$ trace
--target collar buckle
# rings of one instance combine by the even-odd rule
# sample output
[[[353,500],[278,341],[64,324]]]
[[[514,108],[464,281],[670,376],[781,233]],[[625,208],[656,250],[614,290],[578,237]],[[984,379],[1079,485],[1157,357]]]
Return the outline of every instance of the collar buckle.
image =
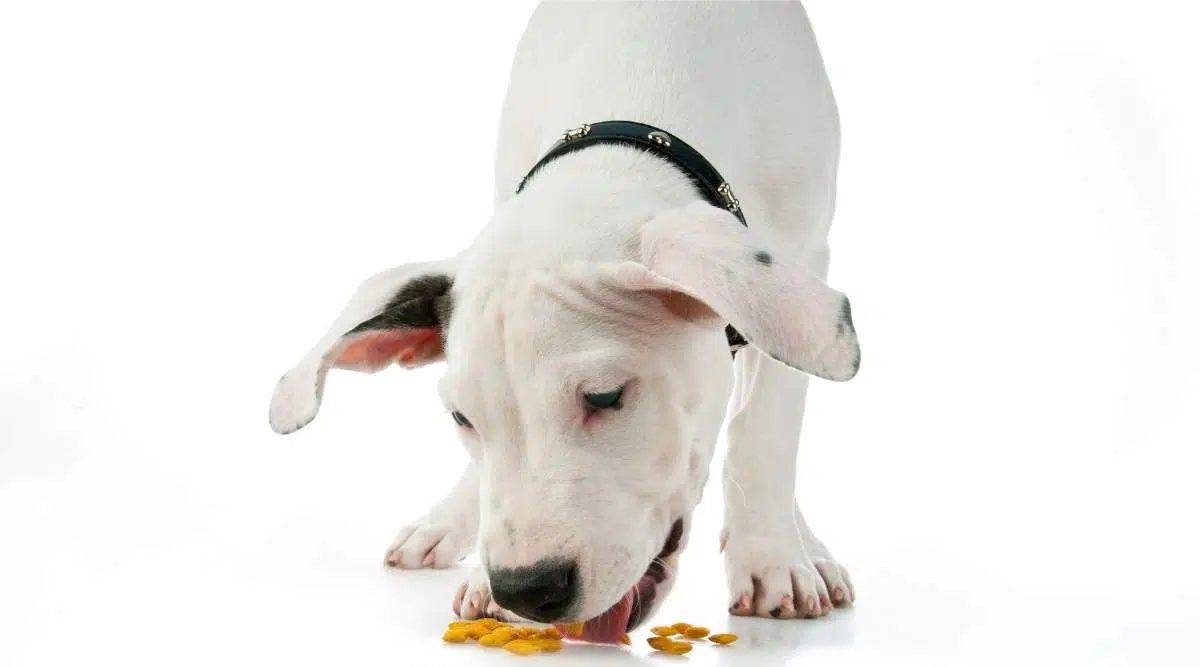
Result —
[[[567,130],[563,133],[562,138],[563,141],[571,141],[579,139],[587,135],[591,130],[591,126],[585,123],[578,127]]]
[[[740,202],[735,196],[728,182],[722,182],[717,188],[717,192],[725,206],[730,212],[737,213],[740,208]]]

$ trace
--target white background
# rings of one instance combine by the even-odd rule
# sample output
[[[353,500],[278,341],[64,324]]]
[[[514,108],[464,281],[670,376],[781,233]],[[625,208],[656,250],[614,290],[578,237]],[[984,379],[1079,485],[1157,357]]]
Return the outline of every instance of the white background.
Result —
[[[9,1],[0,4],[0,349],[0,665],[498,664],[518,658],[439,642],[462,570],[399,573],[380,566],[390,535],[443,494],[466,460],[432,390],[440,369],[332,377],[322,417],[286,440],[268,431],[265,408],[275,379],[317,338],[362,277],[397,263],[441,257],[462,246],[489,216],[494,134],[512,52],[531,2]],[[1196,13],[1185,2],[811,0],[809,8],[843,114],[844,153],[831,282],[851,295],[864,349],[863,373],[849,385],[814,382],[800,463],[801,500],[816,528],[856,577],[859,606],[820,621],[729,620],[717,546],[719,486],[704,498],[679,587],[659,620],[702,622],[744,635],[734,648],[694,650],[693,664],[1197,664],[1200,597],[1196,535],[1200,317]],[[643,644],[632,650],[575,647],[541,661],[650,663]]]

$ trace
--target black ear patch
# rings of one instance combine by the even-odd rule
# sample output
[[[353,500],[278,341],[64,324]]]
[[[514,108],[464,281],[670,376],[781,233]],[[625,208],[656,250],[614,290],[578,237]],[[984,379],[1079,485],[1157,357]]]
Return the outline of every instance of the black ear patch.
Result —
[[[429,274],[412,279],[393,295],[380,314],[361,323],[352,329],[348,334],[382,330],[414,328],[443,328],[448,321],[453,309],[451,290],[453,282],[450,276],[442,274]]]
[[[849,333],[853,334],[855,331],[851,313],[851,306],[848,298],[843,298],[837,330],[839,337]]]

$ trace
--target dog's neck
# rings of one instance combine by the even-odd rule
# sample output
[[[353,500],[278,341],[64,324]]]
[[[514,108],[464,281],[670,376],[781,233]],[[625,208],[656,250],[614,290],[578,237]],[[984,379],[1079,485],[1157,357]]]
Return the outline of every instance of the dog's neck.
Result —
[[[608,261],[638,259],[641,226],[661,212],[702,199],[701,193],[682,171],[663,159],[631,147],[598,145],[560,157],[538,170],[519,195],[515,194],[498,207],[493,221],[476,242],[484,252],[503,252],[510,261],[526,261],[542,266],[575,260]]]

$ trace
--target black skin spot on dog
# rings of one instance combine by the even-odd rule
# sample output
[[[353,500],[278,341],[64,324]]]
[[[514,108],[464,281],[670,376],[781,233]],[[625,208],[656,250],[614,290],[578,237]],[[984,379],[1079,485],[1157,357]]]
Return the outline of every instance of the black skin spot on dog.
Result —
[[[844,297],[841,305],[840,316],[837,326],[837,332],[839,336],[855,333],[851,312],[851,307],[848,298]]]
[[[754,257],[756,261],[765,266],[770,266],[773,260],[770,254],[767,251],[761,250],[755,253]]]
[[[855,354],[854,360],[852,361],[853,371],[854,374],[857,374],[859,370],[861,361],[861,350],[857,350]]]
[[[514,546],[516,545],[516,534],[514,524],[510,521],[505,521],[504,526],[505,532],[510,544]]]
[[[442,274],[429,274],[412,279],[393,295],[380,314],[361,323],[346,333],[352,334],[370,331],[416,328],[438,328],[443,330],[453,310],[451,291],[453,282],[450,276]]]
[[[775,618],[779,618],[782,612],[781,607],[777,607],[769,611],[771,616]]]

